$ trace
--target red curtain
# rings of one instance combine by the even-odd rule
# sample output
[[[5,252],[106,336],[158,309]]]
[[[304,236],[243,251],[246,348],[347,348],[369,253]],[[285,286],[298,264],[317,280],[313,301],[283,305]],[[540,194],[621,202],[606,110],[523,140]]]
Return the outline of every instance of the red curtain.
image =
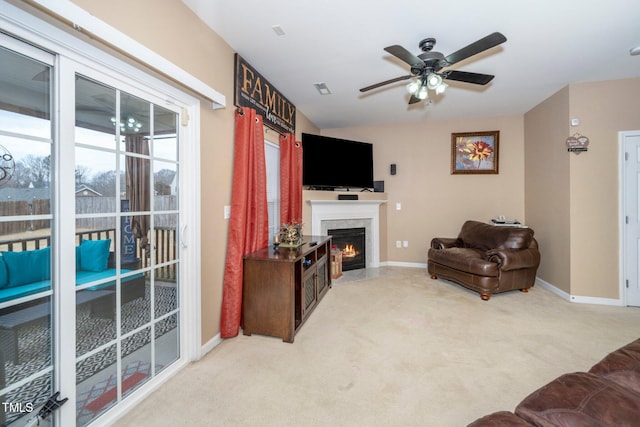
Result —
[[[280,200],[281,204],[280,213],[280,219],[281,223],[302,223],[302,145],[299,141],[295,141],[295,135],[290,134],[280,135],[279,141],[280,145]]]
[[[231,213],[228,231],[228,238],[223,285],[223,294],[221,318],[221,338],[234,337],[238,335],[242,313],[243,256],[268,245],[268,215],[266,189],[266,171],[264,147],[263,121],[261,116],[257,115],[255,109],[243,108],[235,113],[235,140],[231,206]]]

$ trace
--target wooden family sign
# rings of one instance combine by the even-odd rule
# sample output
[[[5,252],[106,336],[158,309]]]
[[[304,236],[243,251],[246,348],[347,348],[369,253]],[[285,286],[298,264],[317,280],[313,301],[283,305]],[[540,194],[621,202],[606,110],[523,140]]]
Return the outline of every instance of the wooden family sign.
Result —
[[[239,107],[247,107],[255,109],[259,115],[263,116],[264,124],[282,134],[289,133],[295,134],[296,107],[247,62],[239,55],[239,54],[235,53],[235,79],[234,104]]]

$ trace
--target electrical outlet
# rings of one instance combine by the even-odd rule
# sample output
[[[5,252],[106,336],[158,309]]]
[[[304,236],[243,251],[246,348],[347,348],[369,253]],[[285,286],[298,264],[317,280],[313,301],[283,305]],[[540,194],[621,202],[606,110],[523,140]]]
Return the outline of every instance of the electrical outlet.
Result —
[[[407,241],[403,241],[403,246],[404,248],[408,248],[409,246],[409,242]]]
[[[231,206],[227,205],[225,205],[224,208],[224,219],[228,219],[230,218]]]
[[[399,202],[397,203],[396,204],[396,210],[401,210],[402,208],[401,203]]]
[[[396,248],[401,248],[402,246],[402,242],[398,240],[397,242],[396,240]]]

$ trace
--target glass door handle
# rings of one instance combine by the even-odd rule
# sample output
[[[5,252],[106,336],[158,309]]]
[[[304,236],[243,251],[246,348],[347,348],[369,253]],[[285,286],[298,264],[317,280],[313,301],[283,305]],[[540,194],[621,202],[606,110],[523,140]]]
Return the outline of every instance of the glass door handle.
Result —
[[[181,228],[180,235],[180,239],[181,247],[183,248],[187,248],[188,246],[188,245],[185,239],[185,233],[187,226],[187,224],[184,224]]]

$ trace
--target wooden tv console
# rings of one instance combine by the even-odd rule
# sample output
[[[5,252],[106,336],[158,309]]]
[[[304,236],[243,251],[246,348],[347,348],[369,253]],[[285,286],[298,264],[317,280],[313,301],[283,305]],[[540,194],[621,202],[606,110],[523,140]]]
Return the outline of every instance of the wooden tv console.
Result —
[[[243,335],[258,334],[279,337],[286,342],[292,343],[297,332],[331,286],[331,279],[329,258],[331,251],[331,236],[303,236],[304,244],[296,248],[288,248],[280,247],[277,251],[271,246],[244,256],[243,301]],[[309,244],[316,241],[315,245]]]

